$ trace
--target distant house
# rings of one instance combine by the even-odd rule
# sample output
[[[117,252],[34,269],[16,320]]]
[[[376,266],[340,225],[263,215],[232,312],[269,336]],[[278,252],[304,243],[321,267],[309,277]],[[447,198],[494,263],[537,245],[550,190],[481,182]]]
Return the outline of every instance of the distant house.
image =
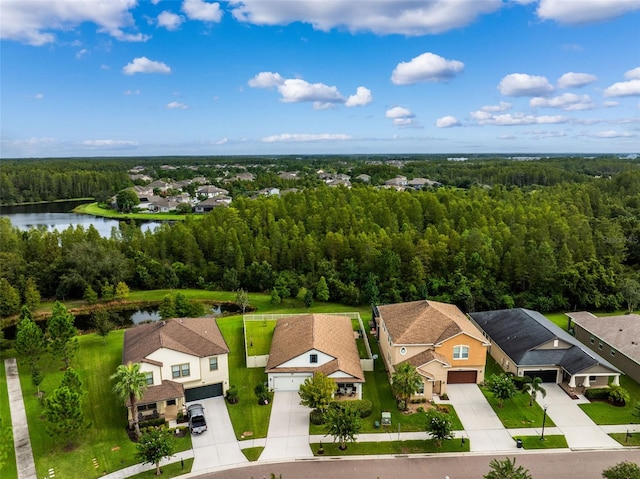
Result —
[[[175,210],[179,203],[177,201],[168,199],[168,198],[157,197],[151,201],[148,210],[158,213],[167,213],[173,210]]]
[[[422,379],[422,386],[416,395],[429,398],[435,394],[443,394],[447,392],[447,384],[462,383],[481,383],[484,379],[486,356],[489,344],[478,329],[472,323],[455,305],[427,300],[377,306],[373,307],[374,326],[379,340],[381,354],[385,362],[390,375],[394,373],[399,364],[408,363],[414,366]]]
[[[160,191],[165,192],[171,185],[168,183],[162,180],[157,180],[147,185],[147,188],[151,190],[152,191],[156,189]]]
[[[228,206],[232,202],[232,198],[228,196],[218,196],[216,197],[209,198],[197,204],[194,208],[195,213],[205,213],[210,211],[218,207],[224,207]]]
[[[297,391],[302,383],[316,372],[320,372],[336,381],[338,388],[356,398],[362,398],[362,385],[365,380],[351,321],[349,317],[327,314],[304,314],[302,315],[278,319],[274,332],[266,369],[269,387],[275,391]]]
[[[287,180],[295,180],[299,179],[298,173],[297,171],[291,172],[284,171],[286,172],[281,172],[277,175],[282,179]]]
[[[390,187],[403,187],[407,186],[408,182],[407,178],[404,176],[400,176],[400,175],[396,177],[391,179],[384,182],[385,186]]]
[[[371,181],[371,177],[369,175],[365,174],[361,174],[357,176],[356,179],[365,183],[369,183]]]
[[[407,182],[407,187],[408,186],[414,189],[421,189],[427,187],[433,187],[442,186],[441,183],[429,179],[421,178],[414,178]]]
[[[606,387],[611,379],[614,384],[618,384],[621,371],[604,358],[589,350],[571,335],[554,324],[538,312],[520,308],[470,313],[469,316],[491,342],[490,354],[504,370],[519,376],[540,377],[542,381],[563,384],[571,391],[577,388]]]
[[[640,314],[631,314],[614,316],[598,317],[586,311],[579,312],[565,313],[569,318],[569,322],[574,331],[576,339],[593,351],[606,357],[613,364],[634,380],[640,383]]]
[[[255,196],[278,196],[280,193],[280,189],[275,187],[270,187],[272,188],[265,188],[260,190],[255,193]]]
[[[210,198],[215,198],[213,197],[228,195],[229,191],[212,185],[206,185],[198,188],[197,193],[199,195],[205,195]]]
[[[249,172],[243,172],[229,179],[226,179],[225,182],[226,183],[234,181],[254,181],[255,179],[255,175]]]
[[[167,420],[176,418],[178,412],[183,410],[185,402],[223,395],[229,387],[228,358],[229,349],[214,318],[181,318],[138,325],[125,331],[122,364],[140,363],[142,372],[146,374],[148,387],[139,402],[139,411],[142,416],[162,414]],[[129,420],[133,419],[129,410]]]
[[[138,180],[147,182],[147,181],[151,182],[152,180],[153,179],[149,176],[144,174],[130,174],[129,177],[132,180]]]

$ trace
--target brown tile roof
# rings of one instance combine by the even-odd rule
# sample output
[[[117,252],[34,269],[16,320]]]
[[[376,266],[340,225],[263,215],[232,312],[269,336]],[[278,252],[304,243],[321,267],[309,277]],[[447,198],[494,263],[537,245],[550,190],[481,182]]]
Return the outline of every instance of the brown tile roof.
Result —
[[[123,364],[142,362],[146,356],[161,348],[166,348],[192,355],[198,357],[204,357],[227,353],[229,349],[214,318],[181,318],[165,321],[160,321],[139,325],[125,331],[123,354]]]
[[[445,356],[432,350],[426,350],[411,357],[401,362],[404,363],[408,363],[412,365],[417,368],[430,362],[435,360],[440,362],[447,366],[452,366],[447,360]]]
[[[566,313],[575,323],[593,335],[599,338],[625,355],[640,364],[640,315],[634,314],[598,317],[588,312],[576,312]]]
[[[284,371],[293,372],[319,371],[326,375],[341,371],[353,376],[356,381],[364,381],[364,376],[357,347],[355,342],[351,320],[347,317],[327,314],[306,314],[298,316],[282,318],[278,320],[274,332],[266,372]],[[334,360],[317,368],[278,368],[281,364],[314,349],[333,357]]]
[[[378,311],[387,328],[392,341],[397,345],[402,344],[412,345],[419,344],[438,344],[460,333],[464,333],[481,341],[486,342],[482,334],[471,322],[455,305],[427,300],[377,306]]]
[[[142,398],[137,402],[140,405],[158,402],[184,397],[184,389],[183,384],[168,380],[165,380],[159,385],[150,386],[146,389]],[[127,398],[127,407],[131,406],[129,401]]]

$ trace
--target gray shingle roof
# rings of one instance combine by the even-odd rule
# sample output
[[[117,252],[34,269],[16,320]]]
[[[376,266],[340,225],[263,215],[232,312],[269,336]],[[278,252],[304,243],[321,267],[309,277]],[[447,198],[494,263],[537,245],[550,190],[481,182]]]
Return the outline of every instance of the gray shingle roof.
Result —
[[[589,350],[567,332],[561,329],[538,312],[521,308],[469,313],[469,315],[482,330],[519,366],[547,366],[555,365],[560,366],[570,374],[575,374],[598,364],[620,374],[617,368],[600,356]],[[535,349],[553,339],[558,339],[573,346],[563,349]]]

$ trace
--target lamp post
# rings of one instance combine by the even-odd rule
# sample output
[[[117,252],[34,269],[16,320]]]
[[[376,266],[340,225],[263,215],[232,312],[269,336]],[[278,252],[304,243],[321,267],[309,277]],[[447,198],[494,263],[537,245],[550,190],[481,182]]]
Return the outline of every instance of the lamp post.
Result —
[[[546,419],[546,415],[548,406],[546,405],[544,405],[543,410],[543,415],[542,428],[540,440],[544,440],[544,431]]]

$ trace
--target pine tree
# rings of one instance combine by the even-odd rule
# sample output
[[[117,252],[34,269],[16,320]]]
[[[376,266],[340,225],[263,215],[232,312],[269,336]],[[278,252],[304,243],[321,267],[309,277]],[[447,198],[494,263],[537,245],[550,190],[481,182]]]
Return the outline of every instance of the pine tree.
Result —
[[[56,301],[53,307],[52,314],[47,323],[47,332],[49,339],[51,351],[54,357],[64,360],[67,369],[78,348],[77,331],[74,325],[74,316],[70,313],[64,305]]]
[[[53,391],[52,396],[46,397],[44,415],[49,423],[47,430],[50,435],[62,440],[66,440],[67,447],[71,447],[73,438],[77,438],[85,423],[82,408],[80,394],[66,387],[62,386]]]

